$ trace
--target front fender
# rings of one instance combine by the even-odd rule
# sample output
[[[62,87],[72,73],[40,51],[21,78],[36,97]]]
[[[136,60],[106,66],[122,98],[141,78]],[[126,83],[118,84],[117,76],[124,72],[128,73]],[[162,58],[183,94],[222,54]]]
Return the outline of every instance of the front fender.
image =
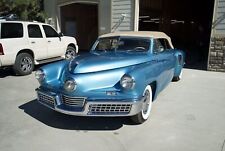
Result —
[[[40,68],[45,74],[45,78],[44,81],[41,82],[41,85],[60,85],[59,82],[60,84],[60,79],[69,63],[70,62],[66,60],[62,60],[64,61],[61,61],[49,64],[44,66]]]
[[[142,96],[147,85],[148,85],[154,82],[156,83],[155,94],[153,99],[155,99],[157,96],[158,89],[160,89],[158,83],[160,83],[159,80],[160,75],[162,72],[160,67],[160,63],[153,60],[148,62],[147,62],[134,67],[128,74],[131,76],[135,79],[135,86],[133,91],[136,91],[137,94],[139,94],[139,96]]]
[[[62,38],[66,46],[66,47],[70,44],[74,44],[76,51],[77,54],[78,52],[78,47],[76,39],[74,37],[64,36]]]

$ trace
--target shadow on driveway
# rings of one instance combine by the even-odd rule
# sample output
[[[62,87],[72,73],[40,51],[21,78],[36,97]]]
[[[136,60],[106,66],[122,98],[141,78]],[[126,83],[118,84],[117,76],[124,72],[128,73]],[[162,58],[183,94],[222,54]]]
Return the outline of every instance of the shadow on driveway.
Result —
[[[38,103],[37,100],[33,100],[31,101],[20,106],[19,105],[19,109],[22,109],[27,114],[41,122],[51,127],[58,128],[58,129],[75,130],[116,130],[122,127],[123,127],[124,124],[129,125],[133,125],[133,123],[128,119],[130,118],[122,117],[81,117],[68,115],[59,113],[48,108]]]
[[[6,68],[4,69],[0,69],[0,78],[4,78],[10,76],[15,76],[15,74],[11,68]]]
[[[0,68],[0,79],[3,78],[10,76],[14,77],[19,76],[21,75],[16,75],[15,72],[14,72],[12,67],[3,67],[5,68]],[[45,65],[47,65],[47,62],[46,64],[36,65],[33,71],[35,71],[41,67]]]

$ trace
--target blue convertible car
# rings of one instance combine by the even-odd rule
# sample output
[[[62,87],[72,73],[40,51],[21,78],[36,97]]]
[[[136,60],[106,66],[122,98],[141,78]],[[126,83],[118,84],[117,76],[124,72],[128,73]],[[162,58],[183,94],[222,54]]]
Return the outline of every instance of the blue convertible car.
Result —
[[[84,55],[78,56],[71,60],[66,60],[47,65],[40,68],[35,75],[40,84],[40,87],[36,89],[37,93],[38,101],[42,104],[56,111],[67,114],[81,116],[130,116],[133,121],[137,123],[142,123],[147,120],[150,114],[153,100],[155,100],[160,91],[161,91],[173,80],[177,81],[181,78],[182,70],[184,63],[184,55],[182,51],[174,49],[170,38],[165,34],[161,32],[117,32],[103,35],[99,37],[88,54]]]

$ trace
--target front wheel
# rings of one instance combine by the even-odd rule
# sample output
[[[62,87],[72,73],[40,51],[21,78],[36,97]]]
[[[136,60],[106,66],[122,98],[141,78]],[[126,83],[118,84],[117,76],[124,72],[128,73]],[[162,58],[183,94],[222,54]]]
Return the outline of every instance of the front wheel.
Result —
[[[180,74],[178,76],[174,76],[172,80],[172,81],[176,82],[182,79],[183,71],[181,68]]]
[[[23,75],[21,76],[31,74],[34,68],[34,60],[32,56],[30,54],[26,53],[21,53],[17,55],[14,66],[13,67],[14,70],[17,75]]]
[[[138,124],[140,124],[146,121],[150,115],[151,110],[152,106],[152,89],[150,85],[148,85],[145,89],[143,95],[144,99],[142,108],[141,112],[138,113],[138,114],[131,117],[132,121]]]
[[[70,46],[68,46],[65,54],[65,58],[67,59],[71,59],[75,57],[76,55],[76,49],[74,47]]]

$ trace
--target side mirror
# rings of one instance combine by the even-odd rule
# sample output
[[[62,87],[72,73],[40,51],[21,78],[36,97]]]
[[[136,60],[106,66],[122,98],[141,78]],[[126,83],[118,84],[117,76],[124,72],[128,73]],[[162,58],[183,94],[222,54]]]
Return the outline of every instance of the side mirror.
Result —
[[[61,32],[57,35],[59,35],[59,37],[63,37],[65,35]]]

